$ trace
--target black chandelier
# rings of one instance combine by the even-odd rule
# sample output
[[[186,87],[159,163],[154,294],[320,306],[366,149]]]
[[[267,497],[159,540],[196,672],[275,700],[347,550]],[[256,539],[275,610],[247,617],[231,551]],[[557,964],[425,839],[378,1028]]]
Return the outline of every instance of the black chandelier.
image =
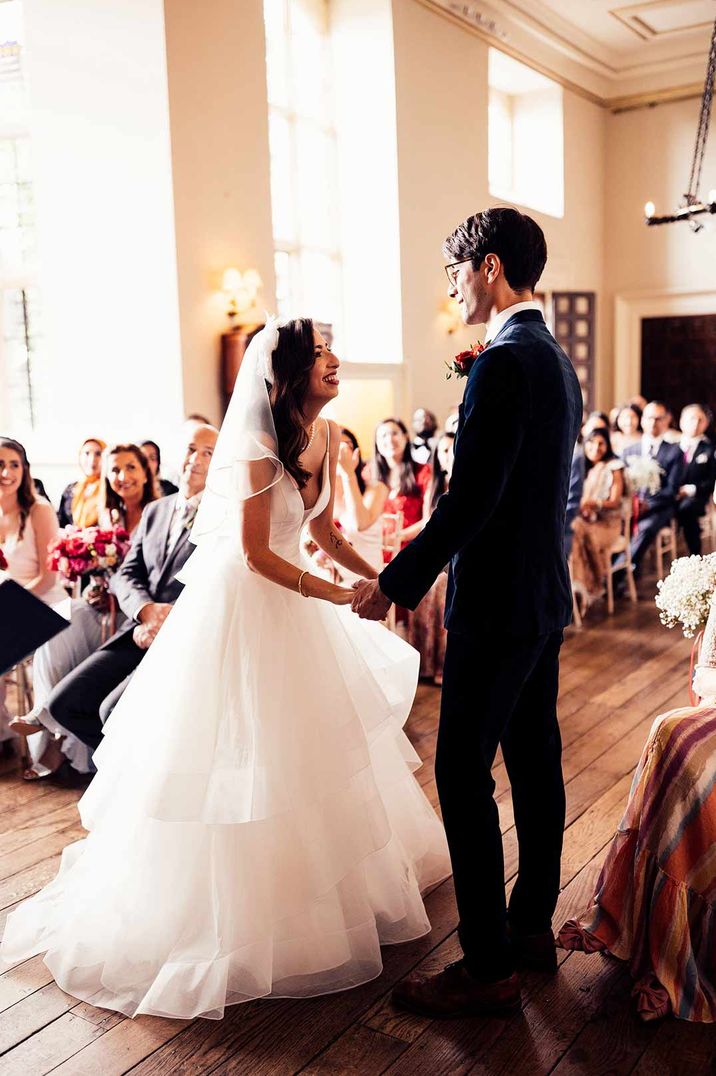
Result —
[[[715,20],[709,51],[706,76],[702,100],[695,147],[691,168],[688,191],[684,196],[681,206],[670,215],[656,216],[654,203],[650,201],[644,206],[645,223],[650,226],[686,220],[694,232],[700,231],[704,225],[694,218],[704,214],[716,214],[716,189],[710,190],[705,201],[700,198],[699,192],[702,169],[708,135],[716,69],[716,22]]]

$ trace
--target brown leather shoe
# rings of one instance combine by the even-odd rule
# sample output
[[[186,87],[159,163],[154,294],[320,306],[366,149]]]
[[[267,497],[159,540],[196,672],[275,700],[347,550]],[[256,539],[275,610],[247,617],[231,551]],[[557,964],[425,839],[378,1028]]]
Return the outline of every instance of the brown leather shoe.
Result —
[[[509,935],[515,964],[518,968],[553,974],[557,972],[558,968],[556,945],[554,937],[551,931],[530,935],[521,935],[509,930]]]
[[[461,960],[447,965],[443,971],[431,976],[413,976],[397,984],[392,993],[392,1000],[396,1006],[425,1016],[437,1018],[475,1016],[509,1016],[521,1010],[519,982],[516,975],[494,982],[481,982],[472,977],[465,969]]]

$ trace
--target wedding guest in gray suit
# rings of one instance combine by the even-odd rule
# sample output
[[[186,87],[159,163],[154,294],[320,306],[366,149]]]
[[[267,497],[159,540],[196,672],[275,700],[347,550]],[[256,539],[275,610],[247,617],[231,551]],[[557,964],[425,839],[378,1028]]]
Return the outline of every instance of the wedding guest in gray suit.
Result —
[[[127,621],[121,629],[61,681],[50,695],[47,705],[56,722],[74,734],[93,751],[100,744],[103,723],[170,612],[182,588],[176,576],[194,550],[188,538],[204,487],[218,432],[215,428],[205,425],[192,428],[184,459],[178,493],[155,501],[145,509],[130,550],[120,570],[112,579],[111,588]]]

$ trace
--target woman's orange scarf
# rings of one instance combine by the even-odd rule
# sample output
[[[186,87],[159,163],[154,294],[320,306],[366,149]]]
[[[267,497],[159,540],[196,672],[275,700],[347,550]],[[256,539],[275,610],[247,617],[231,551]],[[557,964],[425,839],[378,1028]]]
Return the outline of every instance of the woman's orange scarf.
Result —
[[[74,489],[71,508],[74,525],[81,528],[96,525],[98,521],[99,501],[101,486],[101,476],[90,475],[82,477],[76,484]],[[99,444],[103,452],[107,448],[106,443],[99,438],[86,438],[81,448],[90,441]]]

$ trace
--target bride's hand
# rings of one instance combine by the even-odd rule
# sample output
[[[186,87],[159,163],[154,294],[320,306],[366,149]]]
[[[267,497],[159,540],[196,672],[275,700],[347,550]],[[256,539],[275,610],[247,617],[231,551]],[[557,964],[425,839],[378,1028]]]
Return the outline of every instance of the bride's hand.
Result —
[[[351,589],[336,586],[335,593],[331,603],[338,605],[351,605],[353,599],[354,593],[353,589]]]

